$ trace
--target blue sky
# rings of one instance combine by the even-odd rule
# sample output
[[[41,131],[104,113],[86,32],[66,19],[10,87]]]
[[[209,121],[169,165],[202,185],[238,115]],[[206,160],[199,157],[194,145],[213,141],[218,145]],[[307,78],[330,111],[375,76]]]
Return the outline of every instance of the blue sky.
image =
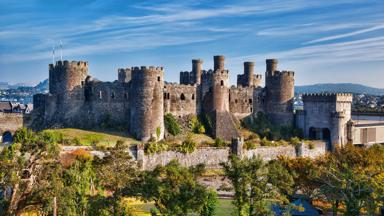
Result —
[[[236,74],[242,73],[242,62],[250,60],[256,62],[256,73],[265,73],[265,58],[279,58],[279,69],[295,70],[296,74],[296,84],[301,85],[306,84],[332,82],[353,82],[384,88],[384,0],[291,0],[281,1],[269,0],[235,1],[219,0],[215,1],[189,0],[140,1],[118,0],[65,0],[60,1],[36,0],[0,0],[0,81],[17,82],[37,82],[48,77],[48,64],[52,62],[52,47],[58,45],[61,39],[63,46],[63,59],[89,61],[91,74],[101,80],[114,80],[117,76],[117,68],[146,65],[165,66],[167,81],[178,81],[179,70],[191,70],[191,58],[200,58],[204,60],[204,69],[213,68],[212,55],[222,54],[226,56],[226,66],[231,72],[231,82],[235,83]],[[56,59],[60,56],[57,50]]]

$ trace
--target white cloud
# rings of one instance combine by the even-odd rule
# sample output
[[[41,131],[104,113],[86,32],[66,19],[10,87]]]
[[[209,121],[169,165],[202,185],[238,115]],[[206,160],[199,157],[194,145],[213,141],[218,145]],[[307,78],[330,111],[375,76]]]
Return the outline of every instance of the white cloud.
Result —
[[[324,37],[310,41],[309,41],[303,44],[310,44],[322,42],[338,39],[349,37],[361,34],[370,32],[379,30],[384,29],[384,24],[379,25],[375,26],[372,27],[359,30],[347,33],[335,35]]]

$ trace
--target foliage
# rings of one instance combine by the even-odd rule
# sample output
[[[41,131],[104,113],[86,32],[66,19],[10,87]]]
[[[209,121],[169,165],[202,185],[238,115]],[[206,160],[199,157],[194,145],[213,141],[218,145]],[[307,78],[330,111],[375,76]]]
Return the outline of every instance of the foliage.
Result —
[[[55,194],[60,185],[55,183],[58,182],[60,167],[58,159],[59,150],[55,137],[48,133],[37,133],[25,128],[16,131],[13,145],[6,147],[0,152],[0,191],[13,191],[8,197],[0,197],[0,202],[4,208],[8,209],[3,212],[7,215],[17,215],[24,211],[27,206],[39,204],[44,206],[49,202],[46,197],[47,194]]]
[[[181,128],[179,124],[175,118],[172,114],[169,113],[164,116],[164,124],[167,131],[171,134],[175,136],[176,135],[181,133]]]
[[[202,123],[197,116],[193,116],[190,120],[189,122],[189,126],[190,126],[192,132],[200,134],[204,134],[206,131],[205,127]]]
[[[241,122],[243,127],[249,129],[254,132],[258,134],[262,137],[265,137],[270,140],[275,140],[288,139],[295,136],[299,137],[303,137],[302,131],[297,129],[292,125],[273,125],[265,114],[261,112],[258,112],[256,118],[252,116],[246,118]]]
[[[244,146],[244,147],[246,150],[255,149],[259,146],[259,144],[253,141],[245,141]]]
[[[237,210],[237,215],[243,216],[254,215],[273,215],[269,207],[273,203],[277,202],[281,204],[284,204],[288,202],[285,192],[289,192],[290,187],[293,183],[292,177],[282,167],[277,164],[268,165],[259,158],[244,159],[242,160],[235,156],[231,156],[229,162],[222,164],[226,175],[232,183],[235,193],[234,204]]]
[[[142,172],[138,179],[126,188],[125,193],[128,195],[140,196],[144,201],[153,201],[156,208],[162,215],[167,215],[178,216],[185,215],[190,212],[203,213],[206,215],[213,215],[209,213],[213,207],[215,198],[207,188],[199,184],[197,180],[204,170],[202,166],[187,168],[180,165],[177,161],[174,160],[165,166],[158,166],[152,171]]]
[[[157,140],[161,139],[160,138],[161,132],[161,128],[159,127],[156,128],[156,132]]]
[[[213,124],[212,119],[208,116],[210,115],[204,114],[202,114],[198,116],[199,121],[204,128],[204,129],[207,134],[212,134],[213,132]]]
[[[138,171],[136,166],[132,160],[130,154],[126,150],[130,147],[121,141],[116,143],[116,146],[108,149],[110,154],[101,159],[96,158],[93,162],[100,189],[113,192],[112,196],[106,197],[100,196],[97,198],[93,198],[93,201],[91,211],[93,211],[92,215],[130,215],[133,210],[125,207],[128,205],[124,205],[122,191],[125,186],[130,184],[137,176]]]
[[[182,143],[177,150],[180,152],[185,153],[183,154],[190,153],[194,152],[197,146],[196,142],[194,142],[191,136],[192,135],[188,135],[187,137]]]
[[[159,141],[161,142],[149,142],[145,144],[144,149],[145,154],[151,155],[152,154],[159,153],[165,151],[167,151],[169,148],[168,144],[163,141]]]
[[[224,147],[228,146],[228,142],[227,144],[223,139],[219,138],[216,138],[214,144],[215,147]]]

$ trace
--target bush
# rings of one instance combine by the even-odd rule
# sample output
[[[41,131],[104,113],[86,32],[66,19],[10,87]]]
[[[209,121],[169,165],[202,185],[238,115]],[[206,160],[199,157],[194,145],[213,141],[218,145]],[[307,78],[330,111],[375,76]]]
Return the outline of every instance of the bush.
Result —
[[[187,138],[187,139],[183,141],[181,145],[179,146],[178,151],[184,153],[184,154],[189,153],[190,153],[194,152],[197,146],[197,144],[193,141],[191,136],[189,134]]]
[[[204,134],[206,131],[204,126],[201,122],[198,117],[194,116],[190,119],[189,124],[189,126],[191,130],[193,133]]]
[[[224,140],[220,138],[216,138],[214,144],[215,147],[224,147],[228,145]]]
[[[144,147],[144,151],[146,154],[150,154],[159,153],[163,151],[167,151],[169,148],[169,147],[166,143],[161,141],[162,142],[148,142]]]
[[[176,135],[181,133],[181,128],[179,124],[172,114],[169,113],[164,116],[164,122],[166,130],[171,134],[175,136]]]
[[[308,148],[311,150],[313,150],[315,148],[315,144],[313,142],[309,142],[308,144]]]
[[[246,149],[248,150],[257,148],[259,145],[259,144],[253,141],[246,141],[244,144],[245,149]]]

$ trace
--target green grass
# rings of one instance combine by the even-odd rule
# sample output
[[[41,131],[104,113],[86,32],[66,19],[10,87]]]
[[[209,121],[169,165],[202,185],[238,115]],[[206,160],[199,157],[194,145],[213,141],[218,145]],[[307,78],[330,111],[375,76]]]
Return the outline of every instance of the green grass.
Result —
[[[231,199],[219,199],[217,204],[216,209],[215,215],[220,216],[229,216],[233,215],[234,207]],[[146,203],[144,204],[139,204],[132,206],[136,209],[139,209],[140,211],[141,212],[150,213],[150,209],[155,207],[154,206],[152,203]]]
[[[122,132],[113,132],[105,131],[107,132],[99,131],[91,131],[79,129],[69,128],[65,128],[63,129],[50,129],[46,131],[61,135],[66,140],[65,145],[80,145],[89,146],[93,145],[112,146],[116,144],[116,141],[121,140],[126,142],[130,144],[136,144],[140,142],[130,137]]]

